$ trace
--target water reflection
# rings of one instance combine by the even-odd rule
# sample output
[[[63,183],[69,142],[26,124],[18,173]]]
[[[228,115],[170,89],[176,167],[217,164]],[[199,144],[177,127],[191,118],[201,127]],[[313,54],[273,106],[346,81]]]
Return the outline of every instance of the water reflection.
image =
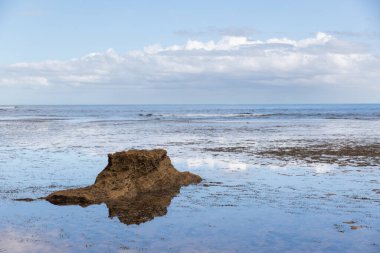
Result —
[[[131,200],[129,199],[113,201],[107,202],[106,205],[109,210],[109,217],[111,218],[116,217],[123,223],[128,225],[144,223],[153,219],[156,217],[163,216],[167,214],[167,209],[170,204],[172,199],[178,194],[178,192],[172,191],[167,191],[163,192],[155,192],[148,194],[146,194]]]
[[[273,159],[267,159],[261,158],[262,164],[248,163],[226,157],[222,159],[218,158],[215,158],[211,156],[205,157],[200,157],[188,159],[183,159],[177,158],[173,159],[175,163],[182,164],[187,168],[191,170],[202,168],[213,169],[224,169],[230,171],[245,171],[254,168],[263,168],[277,171],[279,170],[283,171],[285,170],[288,172],[294,171],[294,173],[298,173],[298,169],[302,169],[304,172],[309,171],[318,174],[327,174],[332,172],[336,166],[335,164],[315,163],[311,164],[300,161],[275,161],[275,163]]]
[[[216,159],[212,157],[208,157],[204,158],[198,158],[186,159],[185,162],[188,168],[208,167],[209,168],[222,168],[230,170],[246,170],[250,167],[249,166],[248,164],[237,160],[230,160],[226,161],[218,159]],[[181,162],[180,160],[176,160],[177,162]]]
[[[167,214],[167,209],[170,204],[172,199],[179,193],[179,191],[173,190],[166,190],[164,191],[157,191],[145,194],[143,194],[132,199],[125,198],[121,198],[105,202],[106,205],[109,211],[109,218],[117,217],[119,220],[121,222],[128,225],[137,224],[137,225],[151,220],[156,217],[163,216]],[[80,205],[85,208],[90,205],[86,203]],[[55,204],[58,205],[63,205],[61,204]]]
[[[24,231],[20,232],[12,228],[8,228],[0,232],[0,252],[15,252],[13,253],[22,252],[36,253],[51,252],[60,252],[54,248],[51,244],[47,242],[42,238],[33,233],[29,233]]]

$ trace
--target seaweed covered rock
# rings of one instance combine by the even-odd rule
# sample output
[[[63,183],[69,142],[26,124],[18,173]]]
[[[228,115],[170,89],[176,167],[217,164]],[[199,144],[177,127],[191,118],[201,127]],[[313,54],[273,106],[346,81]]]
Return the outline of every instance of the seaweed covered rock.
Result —
[[[166,207],[169,205],[172,198],[179,193],[181,186],[200,183],[202,179],[198,176],[189,172],[179,172],[173,166],[165,150],[161,149],[156,149],[152,150],[132,150],[114,153],[108,155],[108,164],[105,168],[97,177],[94,184],[83,188],[63,190],[55,192],[47,196],[46,200],[57,205],[76,205],[87,206],[93,204],[105,203],[109,208],[111,217],[118,216],[120,220],[127,224],[140,223],[153,218],[154,216],[166,214]],[[147,215],[145,210],[149,210],[151,214]]]

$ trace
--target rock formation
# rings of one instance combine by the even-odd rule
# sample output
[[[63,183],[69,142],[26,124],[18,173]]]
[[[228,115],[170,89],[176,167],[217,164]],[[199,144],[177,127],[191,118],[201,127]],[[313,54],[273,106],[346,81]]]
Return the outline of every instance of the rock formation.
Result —
[[[114,153],[108,155],[108,164],[105,168],[97,177],[94,184],[83,188],[58,191],[47,196],[46,200],[57,205],[76,205],[87,206],[93,204],[105,203],[109,209],[110,218],[116,216],[124,223],[129,224],[138,224],[152,219],[156,216],[160,216],[165,215],[172,198],[179,193],[181,186],[200,183],[202,179],[198,176],[189,172],[180,172],[175,169],[171,163],[166,151],[162,149],[156,149],[152,150],[132,150]]]

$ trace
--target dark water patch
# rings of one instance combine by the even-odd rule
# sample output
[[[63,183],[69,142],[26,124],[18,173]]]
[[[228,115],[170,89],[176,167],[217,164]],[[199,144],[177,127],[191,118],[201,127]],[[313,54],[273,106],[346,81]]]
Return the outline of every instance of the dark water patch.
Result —
[[[209,181],[211,182],[206,182],[202,183],[202,186],[206,187],[219,186],[223,186],[223,182],[217,182]]]
[[[347,224],[351,224],[349,225],[354,224],[357,222],[350,220],[352,221],[344,221],[341,223]]]
[[[35,199],[29,198],[18,198],[16,199],[12,199],[15,201],[30,202],[35,201]]]
[[[357,145],[348,145],[338,146],[330,144],[324,144],[305,146],[292,146],[280,147],[272,149],[269,149],[258,152],[258,155],[290,161],[291,159],[302,160],[308,163],[319,163],[336,164],[342,166],[378,166],[380,163],[380,144],[376,143],[375,144]]]
[[[221,152],[234,153],[247,152],[249,149],[249,147],[243,146],[237,146],[235,147],[215,147],[205,148],[202,150],[209,152]]]
[[[368,226],[356,226],[352,225],[354,226],[350,226],[351,230],[356,230],[364,228],[368,228]]]

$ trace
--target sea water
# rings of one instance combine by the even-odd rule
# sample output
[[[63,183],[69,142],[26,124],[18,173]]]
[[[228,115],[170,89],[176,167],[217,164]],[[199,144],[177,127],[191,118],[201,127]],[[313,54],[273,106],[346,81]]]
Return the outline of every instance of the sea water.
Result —
[[[364,105],[113,105],[59,106],[0,106],[0,252],[380,252],[380,165],[366,166],[341,165],[332,163],[308,162],[296,159],[281,159],[257,155],[262,150],[287,146],[334,145],[378,145],[380,141],[380,105]],[[116,218],[110,218],[106,205],[78,206],[56,206],[42,200],[27,202],[13,201],[18,198],[40,198],[56,190],[86,186],[93,183],[96,176],[106,165],[108,153],[130,149],[148,149],[165,147],[177,170],[188,170],[201,176],[205,180],[200,184],[182,188],[181,193],[173,199],[166,215],[155,218],[151,221],[138,225],[125,225]]]

